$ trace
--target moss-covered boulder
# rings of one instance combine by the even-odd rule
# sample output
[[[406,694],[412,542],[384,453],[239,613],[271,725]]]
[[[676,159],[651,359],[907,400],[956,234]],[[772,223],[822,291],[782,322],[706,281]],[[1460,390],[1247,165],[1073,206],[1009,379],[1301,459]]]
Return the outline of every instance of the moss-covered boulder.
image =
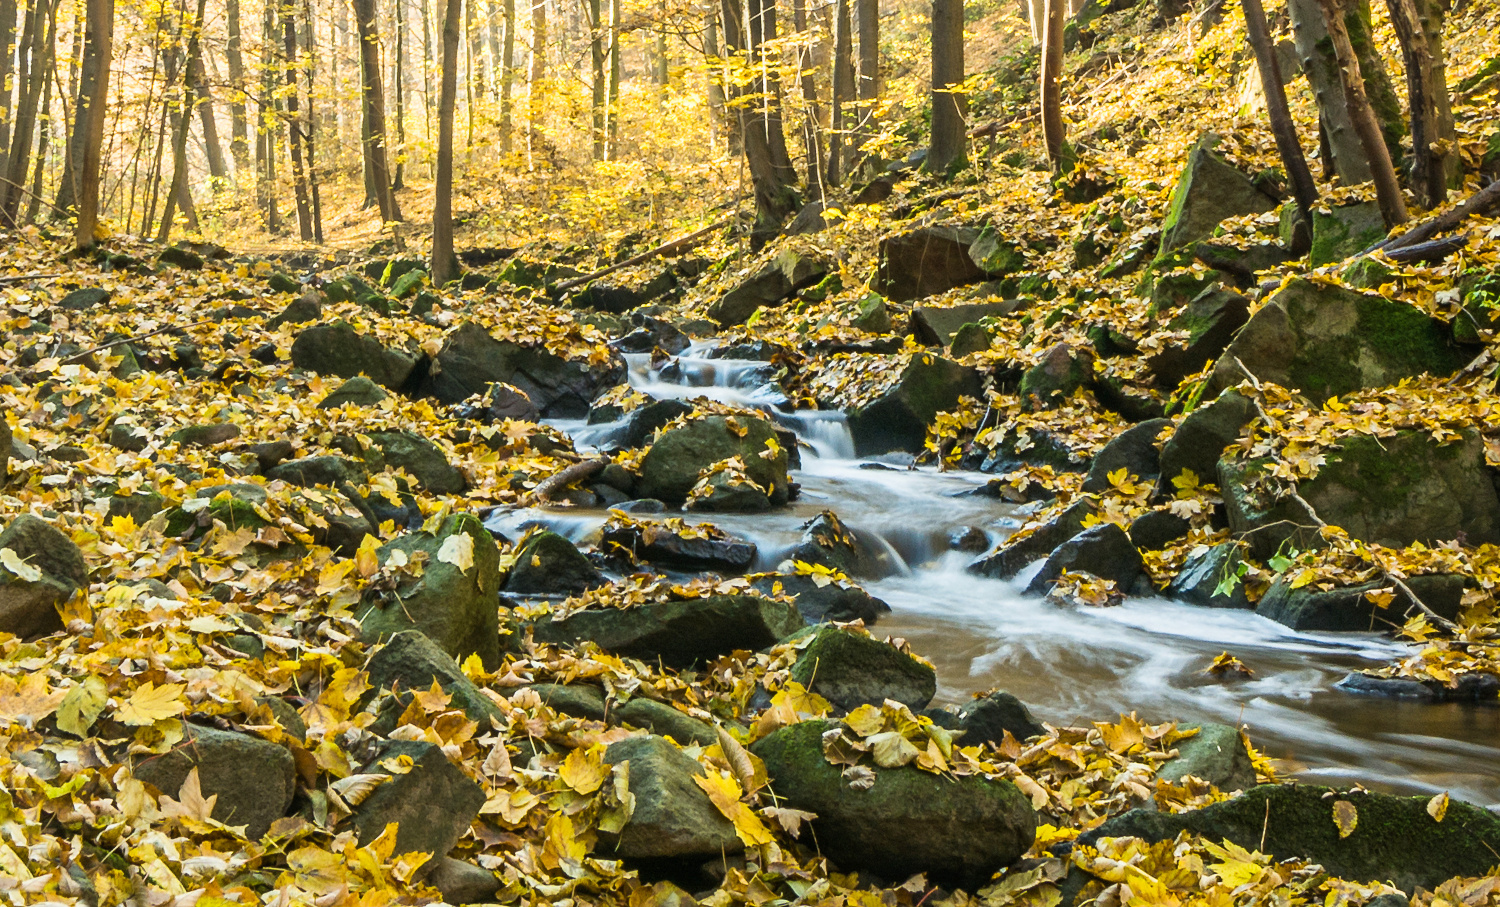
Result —
[[[539,642],[573,644],[590,640],[609,652],[650,661],[660,660],[670,667],[686,667],[703,663],[739,649],[754,650],[765,648],[805,626],[795,606],[756,595],[717,595],[700,598],[642,604],[626,608],[603,608],[579,610],[560,618],[542,619],[533,625],[534,638]]]
[[[983,375],[977,370],[947,359],[920,353],[912,357],[892,385],[881,395],[848,411],[848,423],[857,455],[866,456],[895,451],[920,452],[925,442],[928,428],[935,420],[938,413],[955,409],[962,397],[981,398],[984,387]]]
[[[1428,545],[1462,538],[1471,546],[1500,540],[1500,503],[1486,465],[1483,441],[1472,430],[1449,444],[1436,444],[1427,432],[1403,430],[1387,438],[1359,435],[1348,437],[1326,453],[1327,461],[1313,478],[1298,482],[1298,492],[1324,522],[1342,527],[1354,538],[1400,548],[1418,541]],[[1302,505],[1289,498],[1276,499],[1257,482],[1269,466],[1265,460],[1243,461],[1227,457],[1220,462],[1220,482],[1232,531],[1247,535],[1256,558],[1269,557],[1287,538],[1303,549],[1317,544],[1312,531],[1296,528],[1314,525]]]
[[[1093,352],[1086,348],[1076,348],[1066,343],[1059,343],[1046,351],[1040,361],[1023,374],[1018,392],[1022,400],[1023,408],[1034,411],[1058,408],[1076,392],[1093,384],[1095,358]]]
[[[380,836],[391,822],[397,825],[393,854],[427,853],[435,860],[447,855],[476,818],[486,799],[484,789],[450,761],[439,746],[425,741],[388,741],[378,758],[362,770],[389,775],[355,810],[353,821],[359,846],[366,846]]]
[[[456,494],[467,488],[467,480],[462,472],[451,464],[441,449],[431,441],[409,430],[372,431],[366,436],[370,442],[364,451],[365,463],[374,471],[399,468],[411,474],[423,490],[436,494]]]
[[[992,224],[984,227],[976,239],[970,246],[968,252],[970,258],[978,268],[991,278],[999,278],[1027,270],[1027,259],[1024,247],[1018,242],[1004,238]]]
[[[963,326],[980,323],[985,318],[1009,315],[1018,309],[1018,300],[1002,302],[989,302],[942,306],[918,305],[913,307],[910,318],[911,333],[919,342],[929,346],[949,347]]]
[[[1257,188],[1248,176],[1235,168],[1214,152],[1219,138],[1212,133],[1206,133],[1190,151],[1187,162],[1172,195],[1169,210],[1162,228],[1161,251],[1165,254],[1195,241],[1208,238],[1223,220],[1241,215],[1262,213],[1274,210],[1275,202]]]
[[[1124,468],[1127,477],[1133,476],[1142,482],[1154,482],[1158,475],[1160,458],[1158,437],[1172,422],[1163,418],[1144,421],[1127,429],[1104,446],[1093,459],[1082,487],[1087,494],[1103,492],[1113,487],[1109,477]]]
[[[756,484],[768,490],[770,502],[778,506],[786,503],[789,495],[787,451],[781,445],[776,427],[766,420],[749,416],[711,416],[665,432],[654,442],[639,465],[640,479],[635,490],[639,497],[654,498],[671,503],[683,503],[699,482],[701,472],[723,461],[738,457],[744,464],[744,471]]]
[[[288,460],[266,471],[267,479],[283,481],[303,487],[323,486],[335,488],[344,483],[362,484],[367,479],[366,468],[359,461],[332,455],[322,455]]]
[[[1189,375],[1197,372],[1223,352],[1235,334],[1249,319],[1249,299],[1237,293],[1215,287],[1209,289],[1189,303],[1185,310],[1167,323],[1166,330],[1175,333],[1186,333],[1186,337],[1161,348],[1147,357],[1147,366],[1159,386],[1168,390],[1174,389]]]
[[[348,404],[359,406],[376,406],[388,396],[382,388],[368,377],[358,376],[345,381],[326,396],[318,405],[318,409],[331,409]]]
[[[615,708],[611,713],[622,724],[647,730],[656,735],[670,738],[682,746],[695,745],[707,746],[717,742],[717,734],[713,726],[690,716],[668,704],[643,697],[636,697]]]
[[[167,513],[165,531],[167,535],[192,540],[199,539],[217,523],[232,531],[247,529],[256,530],[270,525],[271,520],[264,508],[268,501],[267,490],[260,485],[242,482],[203,488]]]
[[[878,705],[887,699],[899,702],[916,711],[926,707],[936,693],[936,675],[933,667],[888,643],[875,639],[866,633],[823,625],[803,632],[792,641],[802,650],[789,672],[791,679],[819,694],[841,709],[850,710],[864,704]]]
[[[377,339],[359,333],[347,323],[339,322],[306,328],[297,335],[291,347],[291,359],[294,366],[325,376],[348,378],[364,375],[385,388],[398,390],[405,386],[416,368],[417,357],[403,351],[389,349]]]
[[[1207,389],[1213,394],[1246,380],[1245,368],[1253,370],[1256,378],[1293,389],[1320,404],[1328,398],[1366,388],[1387,386],[1425,373],[1441,377],[1453,374],[1472,358],[1452,341],[1450,327],[1407,304],[1299,278],[1288,282],[1265,306],[1253,315],[1216,364]]]
[[[1230,390],[1222,393],[1211,402],[1196,409],[1185,417],[1163,445],[1160,458],[1160,471],[1162,490],[1171,493],[1171,481],[1190,471],[1201,482],[1212,482],[1217,473],[1218,463],[1225,449],[1240,437],[1243,431],[1257,416],[1253,401],[1236,391]]]
[[[1185,829],[1214,841],[1223,840],[1282,859],[1299,858],[1320,864],[1333,877],[1362,882],[1389,881],[1410,894],[1418,886],[1431,889],[1453,877],[1486,876],[1499,861],[1494,854],[1500,853],[1500,817],[1476,805],[1451,800],[1441,823],[1427,812],[1428,797],[1406,797],[1309,785],[1260,785],[1244,792],[1240,797],[1179,815],[1140,808],[1110,820],[1079,838],[1085,845],[1104,837],[1135,836],[1152,843],[1173,838]],[[1350,803],[1358,818],[1351,833],[1344,838],[1334,816],[1335,803]]]
[[[693,778],[705,774],[701,765],[661,736],[643,735],[610,744],[603,757],[610,764],[628,763],[629,790],[636,803],[629,819],[617,834],[603,835],[600,850],[627,859],[700,859],[720,858],[727,853],[738,853],[745,849],[732,823],[721,813]]]
[[[490,670],[499,664],[498,592],[499,588],[498,547],[478,519],[470,515],[449,516],[434,529],[409,533],[383,545],[378,551],[380,566],[396,579],[394,587],[385,591],[371,590],[356,613],[368,643],[386,639],[404,630],[418,629],[459,661],[475,653]],[[409,564],[420,551],[427,559],[419,574],[399,564]]]
[[[1083,531],[1085,520],[1097,512],[1097,503],[1089,498],[1081,498],[1046,522],[1020,538],[1003,542],[993,551],[981,558],[969,567],[969,572],[994,578],[1007,579],[1013,577],[1028,565],[1049,555],[1056,548]]]
[[[1312,220],[1312,248],[1310,254],[1310,265],[1314,268],[1343,261],[1384,239],[1388,232],[1377,202],[1367,201],[1325,209],[1314,208]]]
[[[467,716],[487,727],[490,717],[500,715],[499,709],[478,687],[463,674],[456,659],[420,631],[406,630],[395,634],[371,656],[366,665],[371,685],[378,690],[405,692],[420,692],[428,690],[435,681],[451,698],[451,707],[463,710]]]
[[[215,798],[211,816],[229,826],[246,826],[246,836],[254,842],[266,833],[273,822],[286,814],[296,789],[294,761],[289,749],[251,735],[182,723],[184,741],[163,754],[137,756],[132,771],[137,779],[155,786],[163,795],[176,799],[189,774],[196,768],[200,791],[204,798]]]
[[[1253,786],[1257,778],[1245,737],[1237,727],[1213,723],[1179,725],[1181,730],[1197,730],[1197,734],[1176,743],[1178,755],[1164,763],[1157,769],[1157,777],[1176,784],[1190,776],[1206,781],[1225,792],[1238,791]]]
[[[608,582],[570,540],[548,530],[536,530],[527,535],[518,546],[504,588],[507,593],[523,595],[546,594],[573,594],[602,585]]]
[[[1400,626],[1418,609],[1405,592],[1395,589],[1389,582],[1378,580],[1356,585],[1321,589],[1315,586],[1293,588],[1289,580],[1284,577],[1275,582],[1255,606],[1257,613],[1299,631],[1377,631]],[[1465,577],[1457,574],[1410,576],[1404,581],[1427,607],[1446,619],[1456,620],[1462,605]],[[1383,609],[1370,599],[1368,594],[1382,589],[1394,592],[1394,599]]]
[[[487,391],[492,383],[505,383],[520,389],[546,418],[584,418],[593,399],[625,380],[625,364],[618,354],[604,349],[599,359],[567,359],[543,347],[529,347],[493,337],[485,327],[475,322],[463,322],[445,337],[423,389],[441,403],[452,404]]]
[[[7,549],[26,565],[15,570],[0,565],[0,632],[11,633],[24,639],[61,630],[63,626],[57,607],[70,599],[76,590],[88,584],[88,569],[80,550],[70,537],[48,522],[30,514],[22,514],[11,521],[0,535],[0,550]]]
[[[970,256],[970,249],[980,236],[978,228],[959,226],[928,226],[884,237],[879,241],[877,269],[870,288],[893,301],[903,302],[935,295],[957,287],[986,280],[989,276]]]
[[[824,262],[791,250],[785,250],[736,285],[708,308],[708,317],[726,327],[742,324],[760,307],[774,307],[783,303],[799,290],[815,285],[827,276],[830,267]]]
[[[910,765],[895,769],[873,768],[875,781],[868,789],[854,789],[822,752],[822,734],[839,726],[834,721],[810,720],[781,729],[760,740],[750,749],[764,761],[774,790],[787,806],[816,813],[812,828],[821,851],[842,871],[861,871],[892,882],[923,871],[936,883],[973,889],[1019,857],[1033,844],[1037,819],[1027,798],[1010,781],[971,776],[953,778],[925,772]]]

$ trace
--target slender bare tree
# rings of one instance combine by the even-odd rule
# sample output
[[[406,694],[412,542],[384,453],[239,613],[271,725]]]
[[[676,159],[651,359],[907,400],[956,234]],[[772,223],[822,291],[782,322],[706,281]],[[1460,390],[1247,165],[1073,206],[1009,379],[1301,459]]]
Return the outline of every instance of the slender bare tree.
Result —
[[[452,191],[454,150],[453,123],[456,104],[458,59],[463,0],[447,0],[442,25],[442,43],[441,84],[439,96],[439,132],[436,180],[434,190],[434,211],[431,273],[434,284],[440,286],[458,278],[458,264],[454,252],[452,210]]]
[[[1389,229],[1407,221],[1408,214],[1381,127],[1366,95],[1361,69],[1345,27],[1343,4],[1338,0],[1320,0],[1325,16],[1325,24],[1341,77],[1346,108],[1367,160],[1382,215]]]
[[[79,94],[75,108],[76,123],[72,153],[76,152],[74,171],[77,184],[74,193],[78,211],[75,229],[75,249],[80,252],[92,249],[96,241],[100,196],[99,189],[107,94],[112,56],[114,7],[113,0],[87,0],[84,56],[80,73]]]
[[[963,0],[933,0],[931,27],[931,137],[925,168],[930,172],[941,176],[965,160],[965,121],[967,110],[966,98],[960,89],[965,76],[963,27],[964,23]]]

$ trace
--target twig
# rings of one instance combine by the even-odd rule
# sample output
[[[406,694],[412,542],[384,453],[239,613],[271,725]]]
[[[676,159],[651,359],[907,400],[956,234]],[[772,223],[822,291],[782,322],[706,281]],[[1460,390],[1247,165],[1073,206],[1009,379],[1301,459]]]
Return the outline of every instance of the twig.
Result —
[[[556,290],[560,292],[584,285],[619,270],[639,264],[661,255],[674,251],[683,251],[695,245],[706,235],[729,224],[735,218],[726,217],[692,233],[660,245],[614,265],[556,284]]]
[[[14,283],[20,283],[33,280],[42,280],[55,279],[64,276],[61,274],[28,274],[22,275],[0,276],[0,285]]]
[[[210,323],[211,319],[205,319],[186,326],[170,325],[151,331],[119,339],[76,354],[63,360],[61,364],[67,364],[82,360],[94,354],[116,346],[152,337],[160,334],[178,330],[185,330]]]
[[[533,501],[549,500],[551,496],[574,482],[589,478],[600,472],[612,462],[609,458],[601,457],[584,461],[569,466],[538,484],[528,497]]]

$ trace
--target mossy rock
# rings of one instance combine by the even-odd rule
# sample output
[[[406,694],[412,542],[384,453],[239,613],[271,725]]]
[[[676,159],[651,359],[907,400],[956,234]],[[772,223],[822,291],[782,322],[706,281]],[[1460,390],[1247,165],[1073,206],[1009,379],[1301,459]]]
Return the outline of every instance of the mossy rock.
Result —
[[[1028,799],[1009,781],[976,776],[948,777],[909,766],[894,769],[874,768],[874,785],[856,791],[822,752],[822,734],[839,726],[829,720],[810,720],[780,729],[752,745],[752,752],[763,760],[774,790],[787,807],[815,812],[812,828],[821,851],[841,870],[867,873],[891,882],[922,871],[935,883],[973,889],[1025,853],[1035,839],[1036,817]]]
[[[416,692],[427,691],[435,681],[451,697],[450,706],[463,710],[468,717],[487,726],[491,717],[501,717],[500,709],[461,671],[457,660],[423,633],[416,630],[406,630],[395,634],[371,656],[366,666],[371,684],[378,690]]]
[[[1208,238],[1222,220],[1242,215],[1267,212],[1274,208],[1275,202],[1259,190],[1247,175],[1233,167],[1213,151],[1219,138],[1212,133],[1206,133],[1189,153],[1188,160],[1173,192],[1169,209],[1162,228],[1161,252],[1168,253],[1197,240]]]
[[[603,757],[608,764],[628,763],[629,789],[635,801],[631,816],[617,834],[603,834],[600,851],[628,859],[721,859],[725,853],[738,853],[745,849],[732,824],[717,808],[694,779],[705,774],[700,763],[660,736],[643,735],[610,744]]]
[[[755,650],[767,647],[805,626],[795,606],[756,595],[718,595],[702,598],[642,604],[627,608],[602,608],[576,611],[565,617],[539,620],[532,628],[536,641],[570,645],[589,640],[612,653],[682,668],[704,663],[737,650]]]
[[[364,454],[365,461],[373,471],[400,468],[410,473],[424,490],[436,494],[456,494],[467,488],[467,480],[462,472],[450,463],[440,448],[432,442],[411,431],[380,431],[368,433],[369,445]]]
[[[888,699],[902,703],[915,711],[925,708],[936,693],[936,674],[932,666],[864,633],[824,625],[808,629],[789,641],[800,644],[810,636],[789,673],[790,678],[825,698],[841,709],[850,710],[864,704],[878,705]]]
[[[168,513],[164,533],[170,536],[181,537],[191,531],[194,538],[200,537],[215,523],[221,523],[232,532],[241,529],[257,530],[271,524],[261,508],[266,502],[265,490],[258,485],[237,484],[208,489]]]
[[[676,503],[684,502],[697,483],[701,472],[724,460],[738,456],[745,464],[745,471],[755,483],[768,490],[770,503],[779,506],[785,504],[789,496],[787,451],[780,447],[779,435],[774,425],[762,419],[742,415],[732,417],[712,416],[666,432],[656,439],[640,463],[636,495]],[[770,458],[762,457],[762,453],[771,450],[774,443],[778,452]]]
[[[1018,243],[1002,238],[997,230],[992,226],[986,226],[968,250],[969,256],[974,263],[991,278],[1002,277],[1025,270],[1027,265],[1027,259],[1024,247]]]
[[[505,584],[505,591],[514,594],[573,594],[602,585],[607,582],[571,541],[551,531],[543,530],[530,533],[521,543],[515,553],[515,559]]]
[[[1237,798],[1178,815],[1139,808],[1110,820],[1079,838],[1086,845],[1105,837],[1134,836],[1152,843],[1172,839],[1187,830],[1212,841],[1229,840],[1244,848],[1264,852],[1279,860],[1302,859],[1320,864],[1332,877],[1361,882],[1388,881],[1410,894],[1418,887],[1433,889],[1451,878],[1485,876],[1495,866],[1500,848],[1500,817],[1473,804],[1452,799],[1441,823],[1427,812],[1428,797],[1406,797],[1309,785],[1255,786]],[[1358,818],[1352,832],[1343,838],[1334,816],[1335,803],[1351,803]]]
[[[1382,580],[1351,586],[1341,586],[1326,590],[1311,585],[1293,589],[1289,578],[1283,577],[1276,581],[1255,606],[1257,613],[1299,631],[1337,631],[1368,632],[1400,627],[1417,608],[1404,592],[1396,590],[1394,600],[1386,608],[1380,608],[1368,598],[1367,593],[1392,588],[1389,582]],[[1457,573],[1407,577],[1405,581],[1427,607],[1448,620],[1456,620],[1462,606],[1465,578]]]
[[[139,756],[133,762],[133,776],[155,787],[163,794],[176,799],[187,777],[196,769],[202,796],[214,799],[211,817],[229,826],[244,826],[249,840],[258,840],[268,831],[272,823],[286,814],[297,788],[293,754],[285,747],[250,735],[183,723],[181,727],[185,740],[163,754]]]
[[[1171,481],[1190,471],[1202,482],[1215,482],[1219,460],[1226,448],[1239,438],[1244,429],[1257,416],[1253,402],[1234,389],[1224,392],[1211,402],[1196,409],[1187,416],[1163,445],[1160,460],[1161,492],[1166,493],[1172,489]]]
[[[1314,268],[1346,260],[1384,239],[1388,232],[1378,205],[1374,202],[1362,202],[1323,210],[1314,209],[1312,220],[1312,246],[1309,263]]]
[[[889,390],[875,399],[848,412],[848,422],[857,455],[867,456],[894,451],[921,452],[925,443],[928,428],[935,420],[938,413],[954,410],[962,397],[981,398],[985,380],[978,370],[943,358],[924,353],[913,356]]]
[[[1373,257],[1366,256],[1358,258],[1341,272],[1340,278],[1345,285],[1351,288],[1364,290],[1377,288],[1388,282],[1394,274],[1394,269]]]
[[[1179,725],[1180,730],[1197,730],[1198,734],[1176,743],[1178,755],[1164,763],[1157,769],[1157,778],[1176,784],[1190,776],[1206,781],[1225,792],[1240,791],[1255,785],[1257,776],[1245,738],[1239,728],[1213,723]]]
[[[334,376],[347,379],[365,375],[387,389],[398,390],[404,386],[416,367],[417,357],[404,352],[388,349],[375,338],[358,333],[348,323],[340,321],[332,324],[315,326],[302,330],[294,340],[291,349],[292,363],[299,368],[325,376]]]
[[[1077,391],[1090,387],[1093,383],[1095,358],[1092,351],[1086,348],[1075,348],[1065,343],[1059,343],[1046,352],[1041,361],[1023,374],[1018,391],[1024,409],[1031,410],[1053,409],[1062,405]]]

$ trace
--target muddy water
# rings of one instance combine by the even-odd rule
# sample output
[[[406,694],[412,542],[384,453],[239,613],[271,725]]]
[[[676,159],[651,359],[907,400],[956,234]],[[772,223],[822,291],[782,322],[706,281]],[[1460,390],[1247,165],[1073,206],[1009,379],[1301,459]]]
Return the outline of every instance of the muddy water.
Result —
[[[784,511],[759,515],[714,515],[711,522],[758,542],[758,569],[773,569],[795,542],[803,522],[827,508],[858,529],[882,539],[896,574],[864,585],[894,609],[875,629],[907,640],[938,669],[938,704],[962,703],[974,692],[999,687],[1018,695],[1043,720],[1058,723],[1089,722],[1133,711],[1149,721],[1206,720],[1245,725],[1256,744],[1302,780],[1423,794],[1440,792],[1500,808],[1500,707],[1417,703],[1343,694],[1332,686],[1349,671],[1378,666],[1405,654],[1408,647],[1377,634],[1299,633],[1248,612],[1198,608],[1158,598],[1129,600],[1121,607],[1101,609],[1062,606],[1020,593],[1027,576],[1006,582],[966,574],[974,555],[950,549],[953,532],[973,526],[997,542],[1016,526],[1021,516],[1013,506],[961,493],[982,484],[986,477],[857,461],[839,416],[779,413],[777,390],[762,383],[764,364],[703,359],[694,347],[663,377],[641,357],[631,357],[632,384],[658,398],[700,396],[764,407],[803,439],[802,497]],[[547,510],[495,515],[493,526],[513,531],[527,520],[538,520],[581,542],[607,517],[603,512]],[[1232,652],[1256,672],[1250,679],[1224,681],[1201,672],[1222,651]],[[564,424],[581,444],[596,443],[609,428]]]

